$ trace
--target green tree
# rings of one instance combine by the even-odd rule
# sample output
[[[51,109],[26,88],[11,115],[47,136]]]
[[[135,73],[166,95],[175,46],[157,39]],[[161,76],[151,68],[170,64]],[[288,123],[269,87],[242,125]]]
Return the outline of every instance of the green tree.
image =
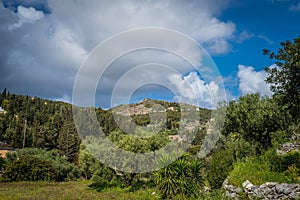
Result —
[[[265,55],[269,55],[270,59],[275,59],[277,67],[267,67],[265,71],[269,74],[266,80],[267,83],[271,84],[271,89],[274,93],[274,95],[279,101],[281,105],[287,105],[293,117],[299,117],[300,113],[300,52],[300,36],[291,41],[286,41],[281,43],[281,47],[277,53],[264,49],[263,52]]]
[[[60,131],[57,143],[57,147],[61,155],[68,158],[68,161],[72,162],[76,162],[78,159],[79,150],[80,146],[80,140],[73,123],[69,121],[65,121]]]
[[[101,168],[100,163],[98,160],[91,155],[84,145],[81,145],[80,148],[80,150],[78,162],[78,166],[81,171],[84,178],[87,179],[91,179],[94,174]]]
[[[226,116],[223,130],[223,134],[228,135],[232,133],[237,133],[241,134],[244,139],[249,142],[253,144],[257,143],[265,149],[267,149],[272,146],[271,136],[270,133],[279,129],[284,129],[286,125],[284,118],[283,111],[271,99],[261,97],[259,94],[250,94],[240,98],[239,100],[230,102],[228,107],[226,111]]]

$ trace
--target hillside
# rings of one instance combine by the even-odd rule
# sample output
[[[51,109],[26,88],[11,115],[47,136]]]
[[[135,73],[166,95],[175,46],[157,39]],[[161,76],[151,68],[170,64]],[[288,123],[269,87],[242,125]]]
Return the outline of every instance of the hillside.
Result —
[[[48,149],[57,149],[63,155],[67,156],[72,161],[76,161],[79,151],[80,139],[76,132],[72,115],[72,105],[67,103],[56,101],[48,100],[36,97],[12,94],[4,90],[0,97],[0,104],[1,108],[0,115],[0,140],[17,149],[29,147]],[[199,127],[199,125],[203,126],[210,119],[210,110],[200,108],[186,104],[180,104],[173,102],[167,102],[149,99],[146,99],[138,103],[126,105],[122,105],[106,110],[99,108],[95,108],[100,125],[104,133],[108,135],[113,131],[123,128],[122,124],[126,124],[131,121],[138,126],[147,127],[159,126],[161,128],[157,131],[163,132],[167,130],[172,134],[176,134],[176,132],[179,128],[191,131]],[[125,128],[125,134],[129,130]],[[186,125],[181,127],[180,124]]]

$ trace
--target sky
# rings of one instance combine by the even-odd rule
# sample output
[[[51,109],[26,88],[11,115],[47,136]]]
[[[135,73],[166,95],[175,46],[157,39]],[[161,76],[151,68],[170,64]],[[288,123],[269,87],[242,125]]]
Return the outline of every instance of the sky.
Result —
[[[272,95],[268,85],[264,81],[267,75],[264,71],[264,67],[273,66],[275,61],[262,54],[262,49],[278,50],[281,41],[292,40],[300,35],[300,0],[292,0],[175,0],[153,1],[149,0],[63,0],[0,0],[0,90],[6,88],[13,93],[42,97],[48,99],[75,103],[73,93],[76,80],[82,80],[79,84],[83,90],[89,91],[89,83],[94,75],[99,75],[99,70],[103,71],[94,91],[96,107],[107,108],[128,102],[136,102],[146,98],[160,99],[170,101],[181,101],[205,107],[214,107],[217,103],[214,98],[218,96],[217,100],[231,100],[250,93],[258,93],[268,96]],[[155,38],[155,44],[159,46],[163,45],[167,49],[175,49],[173,53],[156,49],[143,49],[132,51],[118,57],[104,69],[92,69],[89,73],[78,75],[84,65],[103,62],[104,58],[114,55],[120,47],[127,49],[140,38]],[[161,31],[157,32],[142,32],[136,35],[134,31],[128,37],[132,40],[123,39],[117,40],[124,32],[145,27],[155,27]],[[91,61],[92,52],[108,40],[115,37],[118,42],[106,48],[104,52]],[[193,45],[179,35],[172,37],[164,30],[173,30],[190,38],[200,44],[199,49],[195,49]],[[192,60],[192,64],[176,54],[184,55]],[[86,100],[82,105],[89,106],[90,101]],[[82,91],[82,99],[89,98]]]

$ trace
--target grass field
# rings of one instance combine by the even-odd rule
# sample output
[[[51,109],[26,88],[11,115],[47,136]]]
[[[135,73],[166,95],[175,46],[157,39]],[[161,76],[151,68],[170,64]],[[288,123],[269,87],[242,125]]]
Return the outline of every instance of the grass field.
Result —
[[[129,189],[112,188],[108,189],[98,192],[89,188],[87,182],[79,182],[65,182],[61,183],[53,182],[28,182],[6,183],[0,183],[0,200],[37,200],[43,199],[44,200],[50,199],[61,200],[86,199],[99,199],[104,200],[113,199],[117,200],[126,199],[135,199],[139,200],[156,199],[160,199],[156,194],[152,194],[156,189],[141,189],[134,192],[127,191]]]

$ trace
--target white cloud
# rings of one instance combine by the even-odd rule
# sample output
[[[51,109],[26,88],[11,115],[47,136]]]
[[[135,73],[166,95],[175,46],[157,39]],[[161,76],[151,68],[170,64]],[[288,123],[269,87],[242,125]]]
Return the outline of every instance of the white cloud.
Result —
[[[296,5],[291,5],[289,8],[289,10],[294,11],[300,11],[300,2]]]
[[[213,54],[223,54],[229,52],[231,49],[231,45],[225,40],[227,39],[221,38],[217,39],[211,40],[210,41],[205,43],[204,45],[205,47],[208,51],[209,52]]]
[[[257,37],[265,41],[269,44],[273,44],[274,43],[271,39],[264,35],[257,35]]]
[[[53,100],[58,101],[67,102],[71,102],[70,96],[66,95],[62,95],[64,96],[61,98],[56,98]]]
[[[185,102],[196,105],[201,107],[210,108],[216,108],[217,104],[222,101],[226,100],[226,96],[225,91],[222,91],[222,86],[218,85],[219,84],[215,81],[211,81],[207,83],[199,78],[199,77],[196,72],[192,72],[187,75],[182,77],[178,75],[173,75],[169,76],[169,79],[171,83],[175,86],[177,90],[179,95],[175,96],[174,98],[179,101]]]
[[[248,40],[254,37],[255,35],[252,33],[248,33],[248,32],[244,30],[244,31],[241,32],[238,36],[236,40],[237,43],[242,43],[246,40]]]
[[[22,6],[18,6],[18,15],[20,18],[20,19],[24,20],[24,21],[29,23],[33,23],[38,20],[43,18],[44,16],[43,12],[42,11],[38,11],[31,7],[27,8]]]
[[[17,29],[15,28],[19,28],[25,23],[34,23],[38,20],[42,19],[44,17],[44,13],[41,11],[37,11],[35,8],[31,7],[27,8],[20,5],[20,6],[17,7],[17,16],[19,17],[19,21],[17,23],[10,25],[9,24],[9,29],[12,30]]]
[[[270,90],[270,86],[264,81],[266,78],[266,72],[262,70],[263,71],[255,71],[254,67],[248,66],[240,65],[238,66],[239,72],[238,70],[239,85],[239,89],[241,93],[241,95],[244,95],[252,93],[259,93],[262,95],[271,96],[272,94]]]

